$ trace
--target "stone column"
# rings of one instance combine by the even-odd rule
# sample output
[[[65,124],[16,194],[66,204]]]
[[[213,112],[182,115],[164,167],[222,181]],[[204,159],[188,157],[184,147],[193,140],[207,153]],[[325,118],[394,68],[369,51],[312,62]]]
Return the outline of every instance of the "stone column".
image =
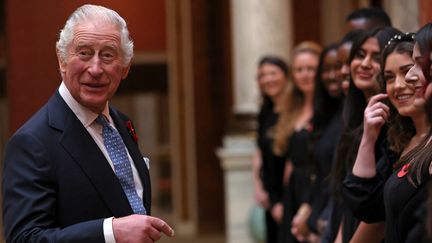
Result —
[[[256,69],[257,63],[261,56],[268,54],[278,55],[288,61],[289,51],[292,46],[292,29],[290,16],[291,8],[290,1],[284,0],[273,0],[269,1],[255,0],[231,0],[231,13],[233,46],[234,104],[234,114],[256,113],[258,109],[258,91],[256,83]]]
[[[251,135],[255,128],[251,125],[259,107],[259,92],[256,81],[256,69],[259,59],[264,55],[276,55],[283,58],[287,61],[292,47],[291,1],[281,0],[264,1],[260,0],[231,0],[232,43],[233,69],[233,102],[233,122],[230,126],[230,132],[225,136],[223,146],[217,152],[224,170],[226,221],[226,238],[228,243],[246,243],[253,242],[248,226],[248,217],[254,204],[252,172],[252,156],[255,150],[255,137]]]
[[[226,232],[227,243],[250,243],[254,242],[250,233],[248,226],[248,221],[251,209],[254,205],[253,196],[252,167],[251,163],[252,155],[251,151],[254,151],[254,144],[252,139],[247,139],[242,136],[226,136],[224,140],[224,148],[217,151],[217,154],[221,160],[221,165],[224,171],[225,206]]]

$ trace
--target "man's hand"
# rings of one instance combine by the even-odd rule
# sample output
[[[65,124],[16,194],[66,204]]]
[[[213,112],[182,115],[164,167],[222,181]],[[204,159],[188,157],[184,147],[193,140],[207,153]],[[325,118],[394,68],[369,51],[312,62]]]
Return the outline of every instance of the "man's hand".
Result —
[[[136,214],[120,218],[114,218],[112,223],[114,236],[117,243],[129,242],[132,243],[136,242],[143,243],[150,243],[154,242],[158,240],[162,237],[162,233],[170,237],[174,236],[174,232],[172,228],[165,222],[161,219],[149,216],[143,215],[139,215]]]

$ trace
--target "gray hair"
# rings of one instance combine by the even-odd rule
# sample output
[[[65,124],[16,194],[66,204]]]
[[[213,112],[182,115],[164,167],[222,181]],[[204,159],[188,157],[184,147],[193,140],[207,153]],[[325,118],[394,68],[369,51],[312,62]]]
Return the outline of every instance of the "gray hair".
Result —
[[[73,12],[66,22],[65,26],[60,32],[59,39],[56,43],[56,47],[60,57],[65,62],[68,56],[67,49],[73,40],[74,30],[78,23],[83,22],[87,20],[95,19],[105,21],[114,24],[119,27],[120,31],[120,36],[121,48],[123,56],[123,65],[125,66],[129,65],[131,60],[133,56],[133,42],[130,37],[126,22],[118,13],[113,10],[109,9],[105,7],[96,5],[87,4],[80,7]]]

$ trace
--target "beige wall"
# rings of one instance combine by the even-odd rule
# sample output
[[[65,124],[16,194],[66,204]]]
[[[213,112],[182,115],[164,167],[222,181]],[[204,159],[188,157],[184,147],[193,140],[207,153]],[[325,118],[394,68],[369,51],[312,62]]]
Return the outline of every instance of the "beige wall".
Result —
[[[384,0],[383,3],[385,9],[389,15],[392,21],[393,26],[399,29],[403,32],[414,32],[418,30],[419,26],[419,1],[393,0]]]

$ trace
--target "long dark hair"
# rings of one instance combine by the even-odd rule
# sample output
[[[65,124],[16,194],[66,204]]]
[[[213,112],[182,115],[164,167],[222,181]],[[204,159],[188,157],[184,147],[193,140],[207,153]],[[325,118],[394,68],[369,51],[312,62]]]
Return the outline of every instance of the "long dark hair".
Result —
[[[363,91],[356,87],[351,75],[348,93],[345,101],[343,113],[344,124],[344,128],[339,141],[337,148],[335,164],[332,169],[332,178],[331,183],[334,193],[337,199],[341,194],[341,186],[346,174],[352,167],[355,160],[363,131],[363,117],[364,111],[367,105],[367,101]],[[354,42],[350,53],[349,64],[354,59],[364,43],[370,38],[373,37],[377,38],[380,49],[381,52],[389,40],[396,34],[401,34],[400,30],[390,27],[385,27],[381,28],[376,28],[363,33],[361,37],[358,40]]]
[[[431,66],[432,62],[430,58],[430,54],[432,50],[432,23],[428,23],[419,30],[416,35],[416,44],[419,48],[422,59],[421,68],[425,78],[428,83],[432,82],[431,71]],[[425,110],[428,118],[432,123],[432,99],[428,99],[425,105]]]
[[[354,42],[361,37],[364,32],[364,30],[353,30],[349,32],[343,37],[342,38],[339,44],[340,45],[342,45],[346,43],[352,43]]]
[[[312,137],[316,137],[320,135],[322,131],[327,125],[336,112],[340,109],[343,97],[342,91],[340,97],[332,97],[328,92],[325,87],[324,82],[322,79],[322,75],[324,71],[324,60],[327,54],[332,51],[336,51],[339,46],[338,44],[332,44],[325,47],[320,55],[319,64],[317,68],[317,72],[315,78],[315,83],[314,100],[313,105],[314,115],[312,119],[313,130]]]
[[[428,136],[425,137],[424,141],[417,146],[400,159],[400,165],[410,164],[410,169],[409,178],[411,183],[416,186],[423,184],[427,178],[430,178],[429,168],[432,160],[432,133],[430,129]],[[430,54],[432,50],[432,22],[422,27],[417,33],[415,39],[417,45],[420,51],[421,56],[423,57],[421,65],[423,74],[425,77],[427,82],[431,83],[430,66],[431,62],[430,58]],[[432,99],[427,100],[425,109],[429,122],[432,121]]]
[[[427,82],[430,83],[431,81],[431,62],[430,55],[432,48],[432,23],[428,23],[419,30],[416,35],[416,44],[418,45],[419,49],[424,61],[422,64],[422,70]],[[420,161],[412,166],[411,172],[411,181],[414,182],[415,181],[420,182],[424,181],[424,177],[429,178],[429,173],[428,169],[432,160],[432,148],[431,141],[425,140],[425,144],[419,146],[417,147],[423,146],[421,150],[415,151],[422,154],[423,156],[416,159]],[[427,202],[427,223],[426,221],[428,236],[432,239],[432,182],[429,182],[429,196]],[[429,121],[432,121],[432,98],[426,101],[425,108]],[[432,134],[430,132],[428,136],[429,140]]]
[[[354,129],[358,127],[362,124],[363,118],[363,112],[367,105],[367,101],[363,93],[363,91],[356,87],[351,76],[350,81],[349,89],[344,109],[343,114],[345,125],[350,130]],[[394,36],[401,33],[400,31],[392,27],[384,27],[382,28],[376,28],[369,31],[363,33],[363,34],[358,40],[354,42],[351,50],[349,59],[349,63],[351,63],[361,48],[361,47],[368,39],[373,37],[377,38],[380,49],[381,52],[389,40]]]
[[[339,43],[329,45],[324,48],[320,56],[316,74],[315,79],[315,85],[313,105],[313,110],[312,125],[313,129],[309,139],[308,146],[309,157],[310,161],[316,161],[321,158],[317,158],[314,149],[316,144],[321,138],[324,131],[327,127],[334,117],[342,115],[340,111],[343,101],[343,96],[342,87],[340,87],[341,91],[339,97],[332,97],[328,92],[324,84],[324,80],[322,78],[326,64],[325,59],[328,54],[333,51],[338,51]],[[311,173],[316,173],[317,164],[313,163],[309,163],[308,166]]]

